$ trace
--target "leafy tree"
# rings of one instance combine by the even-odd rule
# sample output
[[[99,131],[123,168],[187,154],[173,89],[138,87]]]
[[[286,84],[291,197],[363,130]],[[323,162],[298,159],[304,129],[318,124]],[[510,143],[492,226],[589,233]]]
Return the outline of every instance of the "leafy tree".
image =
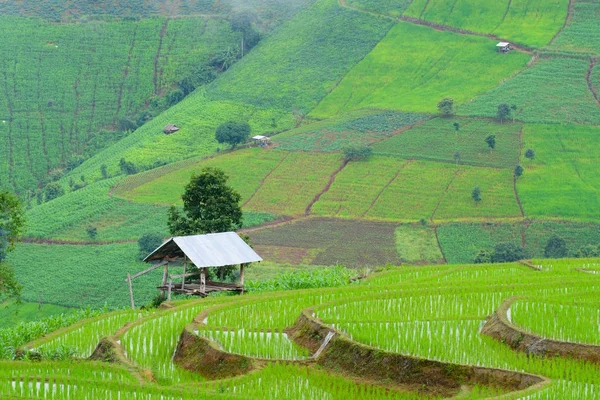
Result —
[[[490,153],[495,148],[496,144],[496,136],[494,135],[489,135],[485,140],[485,141],[490,149]]]
[[[594,257],[598,257],[600,254],[598,246],[597,246],[590,244],[589,244],[582,246],[578,251],[578,256],[581,257],[585,258]]]
[[[138,172],[137,168],[133,162],[127,161],[123,158],[121,158],[119,162],[120,169],[124,174],[129,175],[135,174]]]
[[[523,168],[519,165],[517,165],[514,170],[514,174],[515,178],[521,177],[524,171]]]
[[[525,153],[525,157],[530,160],[533,160],[535,157],[535,151],[532,149],[527,149],[527,151]]]
[[[45,186],[44,191],[45,201],[47,202],[64,195],[65,192],[63,187],[57,182],[51,182]]]
[[[244,53],[256,46],[260,40],[260,34],[253,29],[252,22],[256,19],[254,15],[248,12],[236,12],[231,14],[229,20],[232,30],[241,33],[241,56],[243,57]]]
[[[136,119],[136,123],[137,127],[139,127],[145,124],[145,123],[153,118],[153,115],[148,111],[143,111],[141,112],[140,112]]]
[[[509,243],[500,243],[495,246],[493,254],[491,258],[492,262],[495,263],[512,262],[521,260],[526,259],[530,257],[529,252],[524,248],[513,243],[507,242]]]
[[[365,146],[360,147],[348,147],[343,150],[344,151],[345,159],[349,161],[355,161],[364,159],[369,157],[372,153],[372,148]]]
[[[566,257],[568,252],[565,240],[557,235],[553,235],[548,241],[545,247],[544,254],[546,258],[562,258]]]
[[[455,161],[457,166],[458,166],[458,164],[460,160],[461,156],[460,152],[457,151],[455,152],[453,157]]]
[[[483,249],[478,252],[473,261],[474,263],[479,264],[491,263],[492,259],[493,251],[487,250],[488,249]]]
[[[105,164],[102,164],[100,167],[101,174],[104,179],[106,179],[108,178],[108,174],[107,167]]]
[[[454,115],[454,100],[451,98],[444,98],[444,99],[440,101],[437,105],[438,111],[439,109],[440,116],[445,117],[449,117]]]
[[[460,124],[458,122],[454,122],[453,125],[455,129],[455,131],[457,131],[458,132],[460,128]]]
[[[118,129],[121,131],[133,131],[137,128],[136,123],[128,119],[118,119]]]
[[[503,123],[505,119],[509,118],[511,115],[512,110],[510,106],[507,104],[503,103],[498,105],[497,115],[497,119],[498,119]]]
[[[227,185],[227,176],[222,170],[214,168],[204,168],[199,175],[193,175],[182,196],[183,204],[183,211],[173,206],[168,210],[168,226],[172,235],[188,235],[221,232],[231,231],[240,227],[242,223],[242,212],[239,204],[241,197],[235,190]]]
[[[513,113],[512,115],[513,110],[516,114],[517,109],[518,109],[516,105],[512,104],[514,105],[510,105],[512,106],[510,107],[513,121],[514,124],[515,118]]]
[[[21,204],[16,196],[6,191],[0,191],[0,293],[8,297],[17,297],[20,293],[21,287],[16,280],[12,268],[4,262],[7,253],[13,250],[16,243],[19,237],[24,231],[25,222],[23,209]]]
[[[163,243],[163,235],[156,233],[145,233],[138,241],[139,255],[139,259],[142,260],[149,254],[157,248]]]
[[[86,231],[90,240],[95,240],[98,234],[97,227],[91,225],[86,228]]]
[[[481,191],[479,187],[480,186],[478,186],[474,188],[471,195],[473,200],[478,204],[482,200],[481,195]]]
[[[185,96],[183,90],[179,89],[174,89],[167,93],[166,97],[166,101],[168,106],[172,106],[180,102]]]
[[[248,138],[252,129],[248,123],[238,123],[231,121],[222,124],[217,128],[215,136],[218,143],[228,143],[234,148],[239,144],[245,142]]]

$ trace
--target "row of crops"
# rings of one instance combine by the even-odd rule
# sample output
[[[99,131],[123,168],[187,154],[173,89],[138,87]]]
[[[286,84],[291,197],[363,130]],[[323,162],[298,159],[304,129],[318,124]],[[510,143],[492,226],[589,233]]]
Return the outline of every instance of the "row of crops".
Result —
[[[521,353],[480,333],[486,318],[506,300],[516,296],[522,298],[512,306],[511,317],[519,326],[541,336],[586,343],[597,343],[600,275],[583,273],[580,269],[600,265],[600,260],[574,260],[556,261],[534,260],[534,264],[543,267],[539,270],[517,264],[414,267],[394,268],[354,285],[338,288],[257,294],[240,297],[220,297],[176,303],[175,307],[146,314],[131,312],[112,313],[101,319],[93,318],[38,343],[38,348],[59,344],[76,349],[72,352],[86,357],[100,336],[114,335],[134,370],[128,370],[120,366],[85,362],[0,362],[0,384],[4,393],[20,397],[68,399],[99,395],[117,398],[134,390],[137,380],[152,374],[153,384],[145,385],[138,398],[188,398],[218,393],[226,398],[349,398],[367,399],[389,398],[406,399],[431,398],[427,395],[395,390],[365,383],[358,384],[310,365],[301,366],[275,360],[303,360],[311,354],[291,341],[286,334],[304,309],[313,308],[315,316],[355,341],[389,352],[454,363],[518,371],[549,377],[550,384],[529,391],[521,397],[516,393],[510,398],[549,399],[597,399],[600,376],[597,365],[570,359],[548,358]],[[178,367],[172,359],[180,334],[186,326],[192,326],[195,334],[208,338],[225,351],[255,358],[274,360],[255,372],[235,378],[212,381]],[[463,388],[460,394],[464,398],[488,398],[504,393],[504,389],[491,386]]]

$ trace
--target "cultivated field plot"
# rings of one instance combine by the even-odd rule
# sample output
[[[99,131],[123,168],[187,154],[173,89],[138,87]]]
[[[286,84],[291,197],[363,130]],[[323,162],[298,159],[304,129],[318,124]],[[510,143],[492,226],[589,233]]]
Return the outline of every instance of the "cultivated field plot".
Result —
[[[522,163],[526,170],[517,185],[526,215],[534,217],[552,217],[594,221],[598,220],[598,210],[600,206],[600,197],[598,191],[600,187],[600,174],[597,167],[600,160],[596,151],[599,141],[599,128],[576,126],[551,126],[533,125],[525,127],[523,149],[533,148],[537,156],[531,161],[524,159]]]
[[[151,96],[161,93],[187,74],[194,66],[207,60],[210,54],[236,40],[227,23],[209,19],[167,20],[158,18],[128,23],[90,22],[86,24],[53,24],[42,21],[3,16],[0,20],[0,26],[5,33],[0,65],[1,82],[0,119],[5,122],[0,125],[0,185],[22,192],[33,187],[54,168],[62,166],[74,156],[82,154],[88,141],[102,129],[115,127],[120,118],[133,118]]]
[[[128,272],[132,274],[147,269],[147,265],[137,260],[139,252],[137,242],[106,245],[75,245],[21,244],[15,252],[11,253],[7,260],[15,269],[16,278],[24,285],[22,296],[24,300],[34,302],[51,299],[54,304],[70,307],[79,307],[105,305],[112,307],[123,307],[130,304],[125,281]],[[135,299],[138,304],[147,304],[156,294],[155,284],[161,281],[161,271],[157,270],[134,281]],[[77,284],[72,284],[76,278]]]
[[[381,141],[373,146],[373,153],[410,159],[420,159],[486,166],[512,168],[519,163],[520,140],[519,135],[523,125],[519,123],[500,123],[490,120],[482,120],[462,118],[435,118],[391,138]],[[496,135],[497,146],[491,153],[485,139],[490,135]],[[454,124],[458,124],[458,131]]]
[[[272,256],[278,255],[274,248],[280,248],[281,256],[285,258],[287,253],[298,254],[304,263],[316,265],[334,265],[339,264],[351,267],[368,265],[372,266],[389,263],[396,264],[400,261],[397,255],[394,239],[396,224],[364,221],[313,218],[295,222],[271,228],[265,228],[248,233],[253,244],[259,253],[264,246],[270,247]],[[271,259],[265,254],[267,261],[280,261],[275,258]],[[281,262],[289,262],[289,259],[283,258]]]
[[[332,174],[343,165],[342,157],[338,154],[298,153],[290,153],[263,181],[256,192],[244,205],[246,210],[258,212],[266,212],[278,215],[299,216],[305,214],[307,208],[316,197],[320,193],[326,188]]]
[[[528,250],[532,257],[543,257],[546,245],[552,236],[556,235],[565,240],[569,255],[578,256],[578,250],[582,247],[588,245],[597,245],[600,241],[600,226],[596,224],[561,221],[553,221],[536,220],[532,221],[523,221],[511,223],[507,222],[470,222],[441,224],[437,229],[439,240],[447,260],[451,264],[472,262],[479,250],[492,250],[497,243],[511,242],[524,247]]]
[[[569,0],[556,0],[552,1],[536,0],[500,0],[491,2],[482,0],[414,0],[403,15],[424,19],[435,23],[452,26],[471,31],[495,35],[519,43],[537,47],[541,47],[547,44],[564,24],[567,14]]]
[[[360,217],[366,215],[384,191],[397,177],[409,162],[388,157],[373,156],[364,161],[350,162],[338,175],[330,188],[314,205],[311,212],[316,215],[321,215],[345,217]]]
[[[396,177],[381,193],[365,216],[367,218],[402,221],[411,221],[428,220],[433,216],[441,198],[445,195],[445,191],[457,172],[456,167],[451,164],[417,161],[413,161],[402,168]]]
[[[423,115],[390,111],[383,112],[362,111],[350,113],[341,117],[314,123],[283,133],[275,137],[274,141],[280,149],[296,151],[339,151],[351,146],[364,146],[372,144],[399,133],[411,126],[429,118]]]
[[[349,72],[335,89],[319,105],[310,115],[320,118],[324,118],[360,108],[374,108],[393,109],[414,112],[436,112],[436,103],[444,97],[452,97],[457,104],[463,103],[494,88],[504,80],[509,78],[525,66],[530,56],[516,52],[505,55],[495,52],[495,42],[485,38],[438,31],[427,27],[401,22],[392,28],[386,37],[358,64]]]
[[[432,219],[439,220],[466,219],[481,219],[511,217],[521,217],[521,213],[515,197],[513,182],[513,171],[508,169],[501,169],[466,167],[461,167],[449,186],[446,193],[441,200]],[[474,187],[479,187],[481,192],[481,200],[478,204],[471,198]]]
[[[573,10],[573,14],[571,19],[564,29],[548,47],[553,50],[562,50],[598,54],[600,53],[600,33],[597,28],[598,18],[600,15],[600,3],[596,0],[574,0],[572,6]]]
[[[319,0],[311,6],[300,12],[291,20],[267,38],[241,62],[233,66],[223,78],[214,82],[209,89],[212,99],[231,100],[252,104],[265,108],[278,108],[290,111],[294,109],[307,113],[328,93],[338,80],[372,49],[385,35],[393,23],[365,13],[360,13],[340,7],[337,0]]]
[[[413,0],[347,0],[346,3],[349,7],[355,8],[361,10],[383,15],[388,15],[394,17],[400,17]]]
[[[559,357],[546,358],[513,350],[506,345],[480,333],[484,320],[509,298],[520,296],[511,313],[514,322],[544,338],[551,333],[576,342],[594,341],[592,334],[597,328],[600,275],[585,274],[575,270],[583,262],[598,265],[600,260],[533,260],[544,267],[540,272],[517,264],[410,267],[393,268],[357,284],[342,287],[221,297],[173,304],[171,308],[142,315],[131,325],[122,328],[115,342],[132,364],[126,370],[121,363],[101,364],[93,362],[0,362],[0,388],[3,394],[21,398],[50,398],[75,399],[100,395],[104,398],[133,397],[148,399],[236,398],[337,399],[440,399],[439,395],[476,399],[505,395],[515,399],[597,399],[600,377],[598,365]],[[548,382],[514,393],[493,380],[484,385],[463,385],[434,389],[430,384],[389,386],[389,380],[379,381],[383,386],[352,381],[353,372],[338,375],[325,363],[316,368],[310,361],[292,362],[312,353],[288,339],[287,328],[293,327],[302,310],[313,310],[317,321],[341,336],[352,346],[368,345],[374,347],[379,357],[396,354],[450,363],[523,372],[545,377]],[[222,350],[247,356],[289,361],[266,363],[258,370],[235,377],[215,380],[180,368],[172,360],[180,335],[209,337]],[[95,344],[98,337],[113,329],[113,336],[120,327],[113,321],[115,315],[136,315],[130,312],[119,314],[106,314],[104,324],[101,317],[81,325],[89,328],[75,346]],[[348,355],[343,351],[368,351],[365,347],[343,349],[335,336],[321,356],[339,360]],[[78,331],[76,326],[63,331],[66,338]],[[571,301],[574,296],[581,299],[577,305]],[[376,376],[383,371],[371,370]]]
[[[458,113],[462,115],[489,117],[495,117],[498,105],[504,103],[517,106],[518,110],[513,114],[517,120],[536,123],[557,123],[600,124],[600,108],[588,86],[586,78],[590,64],[589,60],[581,59],[555,58],[542,58],[513,78],[502,83],[497,87],[473,101],[458,108]],[[560,82],[560,84],[548,84],[548,82]]]
[[[203,168],[212,167],[222,169],[229,177],[228,184],[241,194],[243,202],[247,201],[259,187],[263,179],[287,157],[287,152],[269,151],[256,148],[254,149],[242,150],[212,158],[201,159],[191,162],[185,161],[180,163],[180,168],[170,165],[125,178],[117,187],[115,192],[119,197],[139,203],[159,204],[168,206],[181,203],[181,196],[194,173],[198,174]]]
[[[403,224],[398,227],[395,232],[396,248],[399,256],[402,261],[412,264],[423,264],[427,262],[443,262],[443,256],[437,243],[435,233],[432,227],[421,224],[415,224],[409,225]]]

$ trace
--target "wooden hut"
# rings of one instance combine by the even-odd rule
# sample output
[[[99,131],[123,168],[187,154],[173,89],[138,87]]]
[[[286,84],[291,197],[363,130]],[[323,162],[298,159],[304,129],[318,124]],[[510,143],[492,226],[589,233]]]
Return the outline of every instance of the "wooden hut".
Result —
[[[510,52],[508,51],[512,50],[512,46],[510,43],[506,42],[499,42],[496,46],[498,50],[498,52],[505,53]]]
[[[249,263],[262,261],[261,257],[235,232],[226,232],[201,235],[172,237],[165,242],[145,258],[143,262],[152,263],[151,267],[134,275],[128,275],[126,280],[129,284],[131,304],[134,309],[132,285],[132,280],[161,267],[164,269],[162,284],[157,288],[167,293],[167,298],[170,299],[171,293],[178,293],[206,297],[209,293],[217,291],[232,291],[243,292],[244,286],[244,267]],[[206,281],[206,269],[227,266],[240,265],[240,278],[238,284]],[[194,276],[199,278],[190,283],[186,283],[184,279]],[[189,272],[188,265],[194,265],[197,270]],[[181,274],[171,275],[176,267]]]
[[[263,147],[264,147],[268,146],[270,142],[270,138],[266,136],[258,135],[253,137],[252,138],[258,146]]]
[[[163,128],[163,132],[168,135],[176,132],[180,130],[180,129],[177,125],[173,124],[168,124]]]

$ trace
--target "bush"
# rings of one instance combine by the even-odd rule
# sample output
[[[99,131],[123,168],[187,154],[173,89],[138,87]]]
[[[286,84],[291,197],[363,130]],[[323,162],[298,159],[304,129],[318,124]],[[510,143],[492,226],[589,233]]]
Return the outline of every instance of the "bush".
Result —
[[[142,260],[149,254],[157,248],[163,243],[163,235],[156,233],[145,233],[138,241],[139,254],[138,259]]]
[[[562,258],[566,257],[568,253],[565,240],[560,237],[554,234],[548,241],[544,250],[544,254],[546,258]]]
[[[351,161],[355,161],[365,159],[369,157],[372,153],[372,148],[364,146],[362,147],[348,147],[343,150],[346,160]]]
[[[218,143],[228,143],[234,148],[239,144],[245,142],[250,135],[251,129],[250,125],[247,123],[238,123],[231,121],[229,121],[222,124],[217,128],[215,136]]]
[[[491,261],[494,263],[512,262],[530,258],[529,252],[524,248],[513,243],[500,243],[495,246],[494,251],[491,257]]]

